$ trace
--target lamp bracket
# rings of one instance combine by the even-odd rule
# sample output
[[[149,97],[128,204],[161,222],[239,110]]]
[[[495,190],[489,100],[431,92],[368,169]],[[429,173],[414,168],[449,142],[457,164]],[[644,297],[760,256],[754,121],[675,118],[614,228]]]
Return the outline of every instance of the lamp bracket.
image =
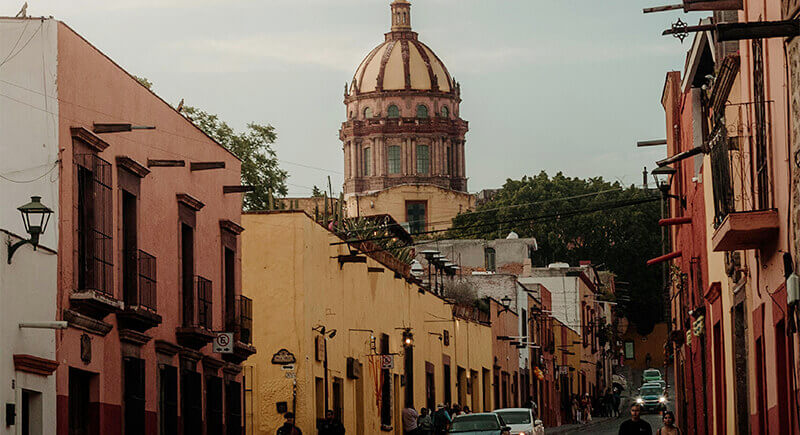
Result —
[[[7,242],[8,250],[8,256],[7,263],[12,265],[12,258],[15,252],[21,247],[26,244],[30,244],[33,245],[35,251],[37,244],[31,239],[27,240],[21,240],[13,244],[9,241]]]

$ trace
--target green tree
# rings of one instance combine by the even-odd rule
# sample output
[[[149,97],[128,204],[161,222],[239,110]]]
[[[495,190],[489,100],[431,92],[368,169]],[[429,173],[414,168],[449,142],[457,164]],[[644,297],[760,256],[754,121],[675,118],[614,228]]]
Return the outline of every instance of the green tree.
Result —
[[[542,172],[536,176],[507,181],[493,199],[479,207],[476,212],[459,215],[453,221],[453,228],[447,236],[459,238],[503,238],[512,230],[522,237],[535,237],[539,248],[534,254],[534,266],[544,266],[553,262],[567,262],[574,265],[583,260],[589,260],[596,264],[602,264],[617,276],[618,291],[624,291],[627,284],[631,300],[622,306],[627,317],[643,332],[648,332],[663,315],[663,284],[660,266],[646,267],[645,260],[661,255],[661,239],[659,226],[660,210],[658,200],[619,208],[612,208],[621,202],[653,199],[656,194],[652,191],[605,181],[602,177],[584,179],[567,177],[560,172],[552,177]],[[585,209],[596,209],[600,211],[585,213]]]
[[[235,155],[242,161],[241,168],[241,178],[244,185],[254,186],[255,190],[244,195],[243,209],[248,210],[255,210],[274,209],[276,203],[275,199],[286,196],[288,190],[286,184],[287,172],[280,168],[275,152],[272,147],[275,142],[277,135],[273,126],[254,123],[248,123],[246,132],[237,132],[225,122],[220,120],[218,116],[190,106],[184,106],[182,112],[207,134]]]
[[[324,193],[323,192],[322,190],[315,185],[314,184],[312,191],[312,197],[322,197]]]
[[[152,90],[153,83],[146,78],[133,75],[134,78],[141,84],[147,88],[151,90]]]

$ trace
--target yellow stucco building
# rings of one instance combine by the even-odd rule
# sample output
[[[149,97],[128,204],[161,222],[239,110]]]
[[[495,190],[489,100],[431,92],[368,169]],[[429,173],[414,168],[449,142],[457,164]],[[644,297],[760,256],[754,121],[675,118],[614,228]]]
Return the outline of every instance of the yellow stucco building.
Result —
[[[245,364],[245,396],[247,434],[273,434],[283,422],[282,412],[295,410],[298,426],[306,433],[315,433],[316,419],[323,416],[326,406],[339,414],[349,434],[390,433],[402,433],[400,410],[408,402],[418,409],[443,402],[460,403],[479,411],[491,408],[492,333],[488,325],[453,317],[452,306],[417,285],[370,253],[365,254],[350,250],[347,245],[331,245],[342,240],[301,211],[277,211],[243,215],[243,293],[253,299],[253,343],[260,351]],[[293,371],[272,363],[272,357],[282,349],[292,353],[296,360]],[[293,385],[296,381],[296,397],[293,401]]]

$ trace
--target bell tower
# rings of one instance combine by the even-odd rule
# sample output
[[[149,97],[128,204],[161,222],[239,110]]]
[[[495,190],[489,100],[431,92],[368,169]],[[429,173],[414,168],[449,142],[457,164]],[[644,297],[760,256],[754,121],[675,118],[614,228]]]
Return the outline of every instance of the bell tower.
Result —
[[[411,12],[410,14],[411,4],[406,0],[394,0],[391,5],[392,17],[392,22],[391,31],[396,32],[411,31]]]

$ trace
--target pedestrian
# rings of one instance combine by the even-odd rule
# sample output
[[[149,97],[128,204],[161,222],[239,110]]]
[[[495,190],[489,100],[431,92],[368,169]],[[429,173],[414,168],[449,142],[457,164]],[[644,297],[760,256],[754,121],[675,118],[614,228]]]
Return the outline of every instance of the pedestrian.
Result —
[[[470,414],[472,412],[469,407],[465,405],[463,408],[462,415],[466,414]]]
[[[295,422],[294,413],[288,412],[284,414],[285,423],[277,430],[277,435],[302,435],[301,430],[295,426]]]
[[[345,435],[345,428],[343,424],[336,418],[334,412],[331,410],[326,410],[326,418],[319,425],[319,435]]]
[[[681,435],[681,432],[679,428],[675,426],[675,417],[673,411],[664,411],[662,418],[663,426],[657,431],[657,435]]]
[[[574,395],[572,401],[573,411],[575,418],[576,423],[580,424],[583,423],[582,416],[582,412],[581,405],[578,399],[578,395]]]
[[[437,409],[433,414],[432,418],[434,427],[434,435],[442,435],[446,434],[449,428],[451,422],[451,418],[444,405],[442,404],[438,404]]]
[[[641,405],[635,403],[630,407],[631,418],[622,423],[619,430],[619,435],[652,435],[652,429],[648,423],[640,418],[641,410]]]
[[[405,435],[416,435],[417,431],[417,423],[419,415],[412,405],[404,407],[401,413],[402,417],[402,422]]]
[[[456,403],[452,405],[451,411],[450,413],[451,417],[454,417],[459,416],[465,414],[462,410],[460,405]]]
[[[583,398],[582,403],[583,419],[584,424],[590,422],[592,419],[591,413],[592,409],[591,400],[587,392]]]
[[[619,407],[621,402],[621,393],[619,389],[615,389],[613,395],[613,405],[614,413],[616,417],[619,417],[620,415]]]
[[[606,412],[606,417],[615,417],[613,410],[614,406],[614,398],[611,389],[607,388],[604,397],[605,406]]]
[[[428,409],[423,407],[420,411],[420,415],[418,419],[417,425],[418,431],[418,435],[433,435],[434,429],[432,415],[430,414]]]

